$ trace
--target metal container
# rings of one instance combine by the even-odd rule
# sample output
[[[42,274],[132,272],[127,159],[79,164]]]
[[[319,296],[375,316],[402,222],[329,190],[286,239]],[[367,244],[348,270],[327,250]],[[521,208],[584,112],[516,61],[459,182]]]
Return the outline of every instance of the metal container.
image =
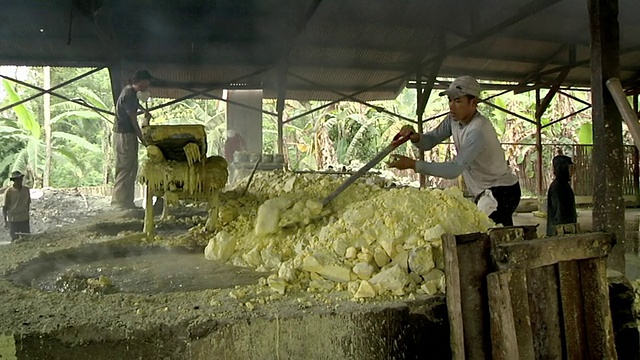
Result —
[[[143,138],[147,145],[154,145],[160,148],[166,160],[187,161],[184,147],[190,143],[196,143],[200,148],[200,153],[205,156],[207,152],[207,145],[205,127],[202,125],[151,125],[142,128]]]

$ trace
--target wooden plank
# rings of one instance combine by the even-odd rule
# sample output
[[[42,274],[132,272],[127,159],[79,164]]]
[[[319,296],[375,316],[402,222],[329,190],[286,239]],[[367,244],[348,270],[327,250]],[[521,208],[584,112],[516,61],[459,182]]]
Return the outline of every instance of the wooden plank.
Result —
[[[518,352],[521,359],[534,359],[534,355],[533,336],[531,326],[531,320],[527,287],[526,271],[519,269],[511,270],[511,278],[509,284],[509,288],[512,307],[514,309],[513,318],[515,326],[515,330],[518,346]]]
[[[514,321],[513,312],[509,289],[509,281],[512,274],[508,271],[503,271],[490,274],[487,276],[488,294],[488,299],[490,315],[490,324],[492,344],[492,359],[497,360],[506,360],[519,359],[518,346],[516,335],[516,329]]]
[[[587,355],[586,359],[601,360],[608,360],[617,359],[617,355],[615,346],[613,328],[609,304],[608,283],[606,273],[606,262],[605,258],[598,258],[578,261],[584,305],[584,315],[587,343]]]
[[[562,341],[562,334],[560,326],[560,317],[558,297],[558,291],[555,266],[546,266],[529,270],[527,274],[527,282],[529,305],[531,317],[531,325],[535,355],[535,359],[562,359],[563,350]]]
[[[475,241],[457,245],[457,250],[459,266],[461,306],[464,326],[465,353],[466,359],[486,359],[491,358],[491,346],[486,277],[492,267],[490,253],[490,240],[488,234],[481,234]]]
[[[534,268],[556,264],[561,261],[567,261],[585,259],[597,257],[603,257],[607,255],[611,249],[612,245],[612,235],[605,233],[591,233],[587,234],[570,235],[529,241],[510,244],[504,244],[498,245],[497,250],[498,254],[497,259],[501,268]]]
[[[576,234],[580,233],[580,227],[578,223],[575,223],[571,224],[566,224],[556,225],[555,230],[556,228],[556,235],[559,236],[563,235]]]
[[[446,299],[448,315],[450,327],[450,340],[453,360],[465,360],[465,355],[464,342],[463,323],[461,303],[461,299],[459,265],[456,244],[456,237],[453,235],[446,234],[442,236],[444,257],[445,263]]]
[[[587,354],[585,328],[583,318],[583,297],[578,264],[575,260],[568,262],[561,262],[558,264],[561,310],[563,322],[564,338],[564,358],[568,360],[580,360],[585,359]]]

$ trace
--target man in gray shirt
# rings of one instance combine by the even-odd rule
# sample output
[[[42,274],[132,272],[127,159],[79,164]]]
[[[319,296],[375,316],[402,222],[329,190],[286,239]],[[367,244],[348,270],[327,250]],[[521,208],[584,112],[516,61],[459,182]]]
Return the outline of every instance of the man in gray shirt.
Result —
[[[138,102],[137,93],[148,90],[152,76],[147,70],[139,70],[134,73],[131,84],[124,87],[116,103],[116,119],[113,130],[114,134],[115,166],[115,179],[112,193],[111,206],[122,209],[137,209],[134,204],[135,190],[135,184],[138,168],[138,142],[144,144],[142,132],[137,120],[138,110],[144,110],[146,122],[152,117]]]
[[[440,96],[448,95],[450,112],[444,120],[433,130],[424,134],[417,134],[411,126],[404,126],[399,134],[411,136],[411,141],[422,150],[428,150],[452,136],[457,154],[451,161],[439,163],[435,162],[419,161],[403,156],[396,156],[389,166],[399,169],[411,169],[422,174],[451,179],[462,174],[468,190],[475,198],[477,202],[484,195],[488,196],[490,192],[497,202],[497,209],[488,216],[496,223],[508,226],[513,226],[512,216],[520,201],[521,191],[518,179],[508,165],[496,133],[490,121],[476,110],[480,93],[480,86],[476,80],[468,76],[463,76],[454,80],[448,89],[440,93]]]

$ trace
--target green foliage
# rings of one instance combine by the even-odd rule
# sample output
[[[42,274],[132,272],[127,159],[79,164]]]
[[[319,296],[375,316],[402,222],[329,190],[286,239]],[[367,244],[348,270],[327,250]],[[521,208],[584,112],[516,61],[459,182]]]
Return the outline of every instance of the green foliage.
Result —
[[[287,123],[283,128],[285,155],[293,169],[316,169],[333,164],[348,164],[354,161],[366,162],[388,143],[407,122],[379,111],[374,107],[381,107],[412,119],[416,118],[416,90],[405,88],[394,101],[373,101],[374,108],[354,102],[330,103],[319,101],[303,101],[287,100],[285,106],[285,120],[318,107],[323,109]],[[53,132],[52,186],[61,187],[97,185],[104,182],[112,167],[110,138],[113,118],[77,104],[51,97],[51,120]],[[6,180],[9,171],[15,169],[27,172],[35,183],[42,177],[46,152],[42,125],[43,103],[42,96],[0,114],[0,176]],[[206,127],[208,143],[208,155],[221,153],[225,141],[226,119],[226,102],[212,100],[191,99],[153,112],[153,124],[202,124]],[[580,109],[582,105],[560,94],[554,99],[542,118],[542,143],[557,144],[562,148],[575,143],[592,144],[591,111],[585,111],[562,122],[550,123],[554,120]],[[113,100],[108,72],[103,70],[55,91],[70,98],[79,99],[100,109],[113,110]],[[479,104],[479,110],[491,120],[501,141],[505,143],[535,144],[536,126],[486,104]],[[535,110],[535,93],[507,94],[491,99],[491,103],[516,113],[533,119]],[[528,145],[506,146],[511,163],[527,170],[527,176],[534,176],[535,147]],[[436,116],[448,113],[448,100],[433,91],[423,117],[431,120],[425,123],[425,131],[433,128],[443,119]],[[275,116],[263,115],[263,149],[265,153],[275,153],[277,149],[277,122]],[[5,94],[0,103],[6,105],[35,94],[36,90],[3,81],[0,92]],[[83,68],[51,68],[51,84],[56,85],[90,70]],[[456,152],[450,145],[439,145],[426,154],[431,161],[442,161],[450,158]],[[31,68],[25,81],[42,86],[43,74],[41,68]],[[265,98],[262,109],[276,113],[275,100]],[[412,146],[406,145],[397,150],[412,157],[418,156]],[[571,95],[590,102],[588,93],[574,91]],[[152,98],[149,105],[158,105],[166,100]],[[493,95],[494,91],[485,91],[484,98]],[[630,138],[625,128],[625,142],[630,143]]]

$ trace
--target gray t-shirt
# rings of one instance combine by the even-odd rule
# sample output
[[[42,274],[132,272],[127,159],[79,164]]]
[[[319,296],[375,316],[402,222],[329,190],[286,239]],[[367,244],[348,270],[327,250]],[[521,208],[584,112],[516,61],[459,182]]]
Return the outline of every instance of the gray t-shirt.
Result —
[[[492,187],[514,185],[518,180],[505,159],[504,151],[499,141],[494,128],[490,121],[477,111],[472,120],[466,125],[456,121],[449,115],[433,130],[422,135],[420,142],[415,145],[424,150],[428,150],[451,136],[458,154],[451,161],[442,163],[417,161],[416,166],[416,171],[423,174],[446,178],[454,178],[461,174],[470,193],[475,196]]]
[[[135,89],[130,85],[125,86],[120,94],[116,104],[116,120],[114,124],[114,132],[119,133],[135,133],[134,127],[130,119],[130,114],[137,115],[138,108],[140,107]]]

